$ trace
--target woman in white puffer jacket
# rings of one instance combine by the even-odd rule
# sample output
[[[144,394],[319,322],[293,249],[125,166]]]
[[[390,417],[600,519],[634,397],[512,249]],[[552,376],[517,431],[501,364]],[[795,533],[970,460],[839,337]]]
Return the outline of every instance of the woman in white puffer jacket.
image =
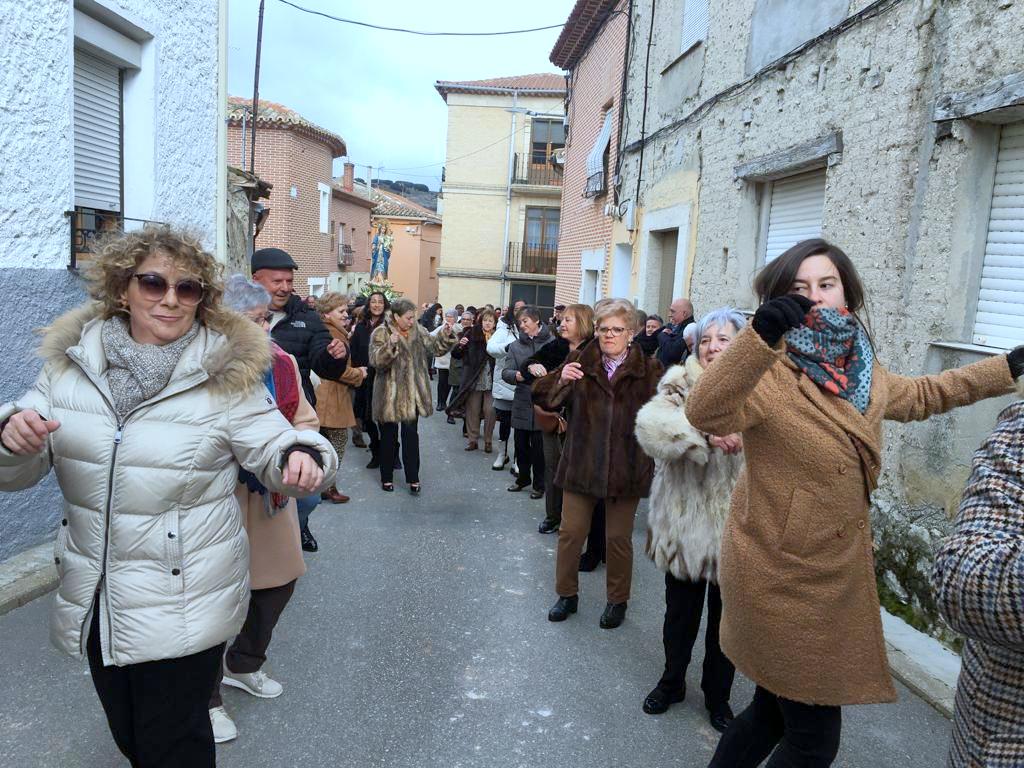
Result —
[[[511,419],[512,403],[515,393],[515,387],[503,381],[501,375],[494,375],[492,386],[492,400],[499,423],[499,437],[501,445],[491,469],[501,470],[509,463],[508,444],[511,434]],[[499,318],[494,331],[487,344],[487,353],[495,359],[495,370],[499,371],[504,368],[509,344],[518,339],[518,332],[513,311],[509,309],[503,317]]]
[[[17,490],[32,486],[54,469],[66,503],[53,555],[60,579],[52,615],[51,638],[58,648],[76,656],[88,655],[93,680],[118,747],[134,765],[213,766],[215,753],[207,706],[226,641],[238,633],[246,616],[249,597],[249,551],[235,492],[241,466],[269,489],[295,496],[311,494],[330,484],[337,467],[336,453],[317,432],[293,430],[263,382],[271,361],[266,335],[252,321],[222,309],[218,264],[196,241],[164,229],[148,228],[108,242],[95,259],[89,289],[96,301],[58,318],[46,332],[41,348],[44,364],[35,386],[17,401],[0,407],[0,490]]]

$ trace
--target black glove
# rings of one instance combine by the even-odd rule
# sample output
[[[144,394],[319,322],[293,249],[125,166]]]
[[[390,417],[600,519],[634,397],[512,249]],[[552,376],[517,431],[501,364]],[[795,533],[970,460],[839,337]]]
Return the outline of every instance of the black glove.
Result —
[[[815,304],[809,299],[796,293],[769,300],[760,306],[753,317],[752,326],[755,331],[765,342],[769,347],[774,347],[787,331],[802,325],[806,315]]]
[[[1007,354],[1007,360],[1011,375],[1014,380],[1017,380],[1020,376],[1024,375],[1024,345],[1015,348]]]

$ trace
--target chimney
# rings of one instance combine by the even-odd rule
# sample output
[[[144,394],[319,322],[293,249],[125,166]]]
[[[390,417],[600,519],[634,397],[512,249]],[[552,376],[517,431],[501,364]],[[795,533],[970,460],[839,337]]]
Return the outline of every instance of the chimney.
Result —
[[[345,191],[352,192],[354,188],[354,164],[350,162],[344,163],[343,188]]]

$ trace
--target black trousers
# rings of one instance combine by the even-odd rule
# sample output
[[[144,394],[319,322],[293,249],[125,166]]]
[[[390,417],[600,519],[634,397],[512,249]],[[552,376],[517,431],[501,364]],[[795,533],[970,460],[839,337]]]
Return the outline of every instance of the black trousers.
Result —
[[[272,638],[273,631],[282,613],[293,595],[297,580],[293,580],[285,585],[251,591],[249,606],[245,622],[240,632],[228,648],[223,662],[230,671],[237,673],[251,673],[261,669],[266,660],[266,652]],[[210,708],[222,705],[220,684],[223,676],[223,668],[219,668],[216,683],[209,704]]]
[[[827,768],[831,766],[839,750],[841,731],[841,708],[836,706],[809,705],[782,698],[758,686],[750,706],[736,717],[720,740],[709,768],[756,768],[771,754],[765,768]]]
[[[659,686],[676,691],[685,685],[685,676],[699,630],[707,591],[708,615],[705,636],[705,650],[701,685],[707,707],[711,712],[728,704],[736,668],[723,653],[719,641],[719,629],[722,611],[721,593],[718,585],[702,580],[679,580],[669,572],[665,574],[666,609],[663,626],[663,642],[666,660],[665,667]]]
[[[511,422],[511,411],[496,409],[496,414],[499,425],[499,439],[505,443],[510,439],[512,431]]]
[[[395,465],[398,449],[399,431],[401,435],[401,456],[407,483],[418,483],[420,462],[418,430],[418,419],[409,422],[380,424],[380,472],[382,484],[393,482]]]
[[[87,653],[93,683],[105,712],[114,740],[133,768],[205,768],[215,766],[215,749],[208,711],[210,694],[220,668],[224,644],[184,657],[121,666],[104,667],[100,645],[99,606],[95,608],[87,642]]]
[[[437,380],[437,406],[439,409],[447,407],[452,388],[449,383],[449,369],[438,369]]]
[[[534,490],[544,491],[544,475],[545,469],[542,433],[540,430],[526,430],[515,428],[515,437],[516,460],[519,472],[516,483],[521,486],[531,485],[531,476]]]

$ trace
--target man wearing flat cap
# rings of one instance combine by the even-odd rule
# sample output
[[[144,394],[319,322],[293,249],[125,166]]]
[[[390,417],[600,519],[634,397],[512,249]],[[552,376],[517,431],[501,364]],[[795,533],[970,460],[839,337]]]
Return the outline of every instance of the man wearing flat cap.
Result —
[[[274,341],[297,361],[306,398],[314,407],[316,402],[314,390],[310,377],[311,370],[324,379],[338,380],[347,368],[348,349],[340,339],[333,339],[315,310],[311,309],[293,290],[293,273],[298,266],[286,251],[273,247],[256,250],[252,257],[251,268],[253,279],[264,287],[271,295],[269,308],[272,313],[271,334]],[[298,504],[303,550],[316,551],[318,546],[308,527],[308,516],[319,500],[318,496],[299,499]]]

